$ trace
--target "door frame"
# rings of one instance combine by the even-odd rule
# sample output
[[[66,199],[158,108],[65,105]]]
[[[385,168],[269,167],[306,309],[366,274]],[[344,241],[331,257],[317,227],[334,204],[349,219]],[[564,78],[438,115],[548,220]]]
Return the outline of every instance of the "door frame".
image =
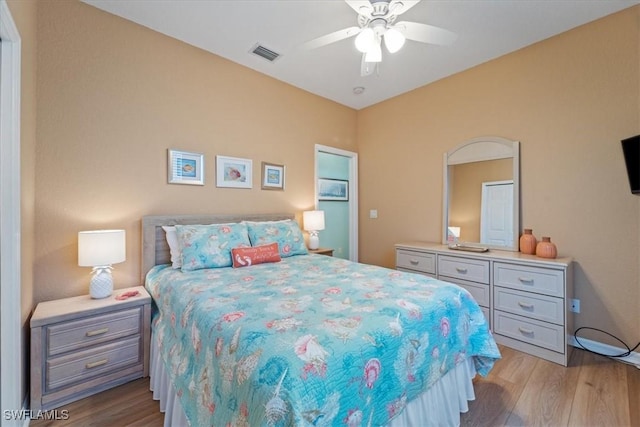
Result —
[[[349,198],[348,202],[349,206],[349,260],[356,262],[358,261],[358,168],[358,153],[319,144],[315,144],[314,185],[314,200],[315,208],[318,209],[318,157],[319,153],[325,153],[337,155],[345,157],[349,159],[349,170],[348,174],[349,178]]]
[[[23,369],[21,334],[21,297],[20,274],[21,265],[20,250],[21,228],[20,217],[20,134],[21,54],[21,40],[8,6],[5,0],[0,0],[0,172],[0,269],[0,301],[2,308],[0,315],[0,405],[3,410],[17,410],[22,408],[22,385],[21,376]],[[0,425],[15,425],[16,420],[3,420]]]

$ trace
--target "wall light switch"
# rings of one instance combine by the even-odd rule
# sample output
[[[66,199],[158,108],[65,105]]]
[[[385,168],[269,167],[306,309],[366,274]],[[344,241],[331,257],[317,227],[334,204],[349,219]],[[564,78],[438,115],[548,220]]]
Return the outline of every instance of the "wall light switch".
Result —
[[[369,216],[371,219],[375,219],[378,218],[378,211],[376,209],[371,209],[373,210],[370,210]]]

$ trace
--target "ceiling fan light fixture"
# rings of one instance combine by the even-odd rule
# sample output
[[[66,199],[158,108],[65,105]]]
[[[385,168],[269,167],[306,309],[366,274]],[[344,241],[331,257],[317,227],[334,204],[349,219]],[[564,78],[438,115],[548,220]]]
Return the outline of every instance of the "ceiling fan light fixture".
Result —
[[[375,46],[376,42],[376,37],[373,29],[369,28],[365,28],[358,34],[355,40],[355,45],[357,50],[363,53],[369,52]]]
[[[393,28],[389,28],[385,33],[383,37],[385,45],[387,49],[390,53],[394,53],[400,50],[403,46],[406,40],[404,35],[399,31]]]
[[[377,62],[381,62],[382,58],[382,52],[380,44],[375,44],[372,49],[366,52],[365,55],[365,62],[373,63]]]

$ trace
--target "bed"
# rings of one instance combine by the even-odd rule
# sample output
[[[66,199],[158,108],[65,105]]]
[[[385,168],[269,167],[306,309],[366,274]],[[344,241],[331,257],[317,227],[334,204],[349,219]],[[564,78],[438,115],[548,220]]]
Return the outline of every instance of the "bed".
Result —
[[[148,216],[143,218],[143,250],[142,275],[154,301],[151,359],[151,388],[165,415],[165,426],[343,426],[401,426],[458,425],[460,413],[468,411],[467,401],[474,399],[472,380],[476,374],[486,375],[500,355],[482,312],[468,292],[458,286],[419,275],[307,253],[302,234],[291,214],[264,215]],[[167,233],[178,233],[182,266],[174,269],[176,258],[167,242]]]

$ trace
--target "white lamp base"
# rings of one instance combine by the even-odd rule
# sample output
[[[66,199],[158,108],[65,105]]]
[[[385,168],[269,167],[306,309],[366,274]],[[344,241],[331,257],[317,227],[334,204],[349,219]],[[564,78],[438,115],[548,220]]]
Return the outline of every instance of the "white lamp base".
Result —
[[[112,266],[100,266],[93,268],[93,275],[90,284],[90,294],[91,298],[98,299],[105,298],[111,295],[113,291],[113,280],[111,272]]]
[[[319,248],[319,240],[318,233],[313,231],[310,232],[309,243],[309,249],[314,250]]]

